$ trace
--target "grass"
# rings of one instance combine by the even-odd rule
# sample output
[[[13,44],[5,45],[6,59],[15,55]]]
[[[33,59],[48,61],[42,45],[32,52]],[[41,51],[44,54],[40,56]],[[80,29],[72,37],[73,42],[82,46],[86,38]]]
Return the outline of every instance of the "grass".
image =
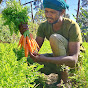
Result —
[[[76,69],[75,68],[74,75],[75,76],[71,76],[71,80],[73,81],[72,86],[72,88],[88,88],[88,43],[84,42],[83,45],[85,47],[86,51],[85,53],[79,53],[81,54],[81,58],[80,56],[81,60],[82,61],[78,62],[78,67],[80,68]],[[10,44],[8,44],[5,46],[6,45],[1,43],[2,47],[0,49],[0,57],[4,59],[0,59],[3,60],[5,63],[6,61],[4,60],[7,60],[7,56],[8,56],[8,60],[12,59],[10,60],[14,62],[15,65],[15,62],[13,61],[13,57],[15,61],[15,59],[19,59],[18,58],[15,54],[14,52],[13,54],[13,49],[16,48],[17,48],[17,44],[13,45],[15,44],[8,45]],[[48,53],[52,53],[52,52],[49,41],[45,40],[47,41],[44,41],[44,43],[41,48],[39,52],[41,54]],[[16,51],[17,55],[21,55],[19,58],[22,57],[22,55],[20,53],[22,52],[17,53]],[[16,68],[14,65],[14,70]],[[0,67],[1,71],[2,69],[2,67]],[[22,62],[24,60],[23,58]],[[3,63],[2,65],[4,66]],[[18,74],[20,75],[19,72]],[[10,68],[9,66],[8,68]],[[2,54],[3,53],[5,54]],[[19,62],[20,64],[20,61]],[[17,62],[16,63],[17,65]],[[25,72],[25,69],[24,70]],[[8,81],[7,82],[8,84]]]
[[[48,40],[44,41],[44,42],[39,52],[41,54],[48,53],[52,53],[52,52],[49,41]]]

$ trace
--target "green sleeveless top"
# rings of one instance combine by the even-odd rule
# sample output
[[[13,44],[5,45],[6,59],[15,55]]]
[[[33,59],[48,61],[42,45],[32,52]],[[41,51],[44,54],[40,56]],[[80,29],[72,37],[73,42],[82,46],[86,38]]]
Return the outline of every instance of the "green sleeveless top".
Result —
[[[63,18],[63,23],[60,29],[57,31],[56,32],[54,31],[53,30],[52,24],[48,23],[47,21],[43,23],[41,23],[39,27],[37,32],[37,36],[39,36],[43,38],[45,38],[46,37],[49,41],[49,37],[53,34],[55,33],[60,34],[68,40],[68,42],[78,42],[82,43],[82,41],[81,32],[79,27],[77,23],[68,18]]]

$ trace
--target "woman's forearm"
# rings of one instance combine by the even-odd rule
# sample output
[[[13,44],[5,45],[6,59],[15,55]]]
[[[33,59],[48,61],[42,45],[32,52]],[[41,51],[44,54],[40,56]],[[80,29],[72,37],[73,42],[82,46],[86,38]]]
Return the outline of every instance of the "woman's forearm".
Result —
[[[47,62],[56,64],[61,65],[65,64],[66,65],[72,67],[74,67],[77,61],[77,57],[75,56],[61,56],[59,57],[43,57],[45,58],[41,60],[44,62]]]

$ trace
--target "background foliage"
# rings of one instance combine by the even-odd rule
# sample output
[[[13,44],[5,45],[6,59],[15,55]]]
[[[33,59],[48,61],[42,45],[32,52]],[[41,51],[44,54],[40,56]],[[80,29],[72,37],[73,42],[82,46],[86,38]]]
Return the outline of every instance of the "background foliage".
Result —
[[[1,17],[3,16],[0,14],[0,42],[6,43],[10,43],[11,41],[11,43],[18,42],[18,41],[20,37],[20,33],[18,33],[18,34],[17,36],[14,32],[12,36],[10,33],[10,30],[8,26],[4,26],[3,23],[3,21]]]
[[[80,8],[80,11],[78,19],[78,23],[81,29],[82,37],[83,37],[83,41],[84,41],[88,42],[88,9]]]

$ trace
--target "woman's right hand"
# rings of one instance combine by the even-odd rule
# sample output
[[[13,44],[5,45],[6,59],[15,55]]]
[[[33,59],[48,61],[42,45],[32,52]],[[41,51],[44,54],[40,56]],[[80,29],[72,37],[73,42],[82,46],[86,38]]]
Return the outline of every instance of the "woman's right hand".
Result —
[[[25,31],[29,29],[27,23],[23,23],[25,24],[21,23],[19,26],[19,30],[22,35],[23,35]]]

